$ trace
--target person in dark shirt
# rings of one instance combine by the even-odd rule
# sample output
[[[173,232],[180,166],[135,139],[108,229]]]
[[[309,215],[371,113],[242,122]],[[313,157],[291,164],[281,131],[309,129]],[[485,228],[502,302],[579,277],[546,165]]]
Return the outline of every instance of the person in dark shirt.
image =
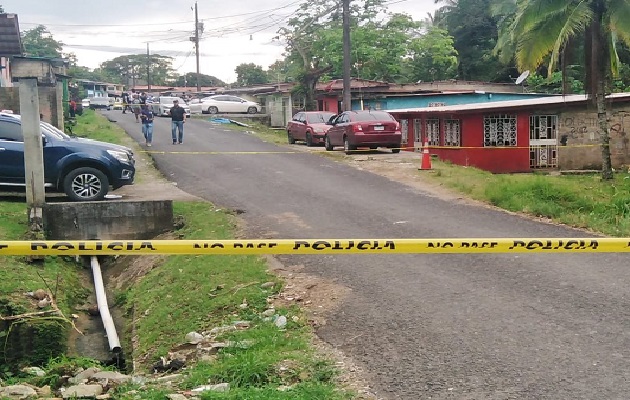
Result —
[[[178,100],[177,99],[173,101],[173,106],[170,110],[170,114],[172,123],[172,137],[173,145],[183,143],[184,125],[186,117],[185,110],[183,107],[179,106]]]
[[[142,110],[140,116],[142,123],[142,132],[145,138],[147,148],[152,146],[153,129],[153,125],[154,115],[151,109],[146,105],[142,105]]]

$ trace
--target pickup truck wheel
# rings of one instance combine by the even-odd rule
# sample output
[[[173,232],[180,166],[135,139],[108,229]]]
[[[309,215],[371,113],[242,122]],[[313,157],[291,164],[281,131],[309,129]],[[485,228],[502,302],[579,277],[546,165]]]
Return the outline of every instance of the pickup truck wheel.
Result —
[[[82,167],[71,171],[66,175],[63,181],[63,185],[64,191],[69,198],[74,201],[96,201],[101,200],[105,197],[109,190],[109,182],[107,177],[104,173],[97,169],[89,167]]]
[[[217,114],[218,112],[218,108],[214,106],[210,106],[208,109],[208,113],[211,114]]]
[[[295,140],[290,131],[287,131],[288,141],[289,144],[295,144],[296,141]]]
[[[253,106],[251,106],[247,109],[247,113],[250,114],[256,114],[257,112],[257,108]]]
[[[325,136],[325,150],[328,151],[332,151],[333,149],[333,147],[328,136]]]

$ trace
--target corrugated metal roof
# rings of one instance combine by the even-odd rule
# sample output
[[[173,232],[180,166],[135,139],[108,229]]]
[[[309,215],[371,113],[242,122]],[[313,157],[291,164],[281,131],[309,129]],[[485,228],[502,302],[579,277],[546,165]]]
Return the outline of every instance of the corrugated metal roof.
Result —
[[[514,108],[520,108],[549,105],[566,104],[573,104],[586,101],[587,95],[566,95],[568,96],[544,97],[532,99],[516,100],[490,102],[466,104],[432,107],[407,108],[403,109],[388,109],[387,111],[391,113],[430,112],[435,113],[462,112],[488,110]],[[607,96],[607,99],[630,99],[630,93],[617,93]]]
[[[0,14],[0,56],[13,56],[22,54],[22,46],[19,28],[18,18],[17,14]]]

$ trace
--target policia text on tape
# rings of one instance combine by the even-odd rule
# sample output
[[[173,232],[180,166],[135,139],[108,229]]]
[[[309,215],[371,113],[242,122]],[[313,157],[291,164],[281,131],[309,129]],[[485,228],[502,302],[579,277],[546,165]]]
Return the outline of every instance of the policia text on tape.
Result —
[[[202,255],[235,254],[359,254],[377,253],[382,254],[407,253],[429,254],[450,253],[529,253],[630,252],[630,238],[521,238],[515,239],[499,238],[495,239],[484,238],[480,239],[333,239],[259,240],[150,240],[126,241],[122,240],[100,241],[0,241],[0,256],[5,255],[132,255],[155,254],[198,254]]]

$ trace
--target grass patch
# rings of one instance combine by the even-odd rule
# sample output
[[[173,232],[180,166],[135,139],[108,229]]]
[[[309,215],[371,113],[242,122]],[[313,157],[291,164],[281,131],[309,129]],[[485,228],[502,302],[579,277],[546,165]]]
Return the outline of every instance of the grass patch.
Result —
[[[251,328],[229,332],[216,339],[234,344],[222,349],[214,362],[201,362],[184,371],[186,378],[182,384],[183,390],[209,384],[230,383],[229,393],[204,393],[201,398],[234,399],[341,399],[349,396],[334,387],[335,370],[327,361],[318,359],[309,343],[312,334],[299,309],[276,309],[277,313],[286,316],[289,321],[285,329],[280,329],[260,315],[268,308],[268,298],[280,289],[279,283],[271,289],[260,288],[262,283],[276,281],[276,277],[268,273],[265,261],[257,256],[182,256],[170,256],[166,261],[142,278],[140,282],[129,290],[123,300],[136,317],[135,330],[138,339],[134,360],[146,369],[175,346],[183,343],[185,335],[190,331],[203,332],[213,328],[232,324],[236,321],[248,321]],[[197,202],[193,203],[174,203],[175,214],[187,222],[177,235],[184,239],[232,239],[235,227],[232,215],[217,211],[210,203]],[[161,395],[159,391],[143,393],[143,399]],[[278,391],[281,386],[291,387],[288,392]]]
[[[494,174],[474,168],[466,168],[442,162],[433,162],[435,173],[427,174],[446,186],[455,189],[477,200],[483,201],[504,209],[540,217],[550,218],[558,222],[599,232],[613,236],[630,236],[630,175],[626,173],[617,173],[612,181],[603,181],[599,175],[552,175],[535,173],[527,174]]]
[[[108,121],[106,117],[90,109],[84,109],[83,114],[76,118],[76,125],[72,128],[73,135],[105,142],[128,146],[130,140],[123,129],[117,125]]]
[[[41,288],[53,293],[59,308],[68,316],[74,307],[87,297],[89,291],[83,284],[80,268],[70,258],[58,257],[46,257],[43,261],[35,263],[27,263],[24,257],[6,256],[0,258],[0,315],[7,316],[41,311],[37,306],[37,302],[24,294]],[[0,322],[0,378],[9,376],[17,371],[21,365],[43,365],[49,358],[61,355],[65,348],[65,335],[71,324],[58,317],[50,316],[36,316],[11,322]],[[0,213],[3,217],[0,226],[0,237],[4,240],[26,240],[27,234],[26,204],[13,202],[0,202]]]

